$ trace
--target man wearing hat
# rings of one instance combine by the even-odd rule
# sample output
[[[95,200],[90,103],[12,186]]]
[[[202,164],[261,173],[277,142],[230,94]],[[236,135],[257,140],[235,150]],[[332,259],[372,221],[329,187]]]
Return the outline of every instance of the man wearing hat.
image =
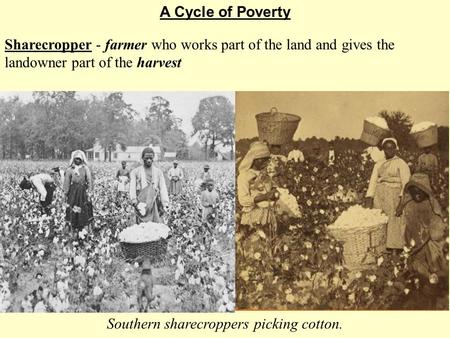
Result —
[[[173,167],[169,169],[168,173],[168,177],[170,181],[169,190],[169,194],[172,195],[178,195],[181,191],[181,180],[183,179],[184,175],[183,176],[183,171],[178,165],[178,161],[175,160],[173,163]]]
[[[210,168],[210,167],[207,163],[203,168],[204,170],[200,176],[201,181],[202,179],[201,189],[202,191],[206,189],[206,181],[213,178],[212,177],[210,170],[209,172]]]
[[[206,189],[202,191],[201,195],[202,213],[202,219],[204,222],[208,221],[208,216],[214,214],[218,204],[219,200],[219,196],[217,192],[214,188],[214,180],[212,179],[207,179],[205,183],[206,187]]]
[[[135,207],[139,204],[143,205],[145,210],[137,215],[137,222],[160,222],[160,217],[164,211],[169,205],[169,198],[164,176],[163,172],[153,164],[155,154],[152,148],[148,147],[142,151],[142,157],[143,165],[132,170],[130,174],[130,196],[132,203]]]

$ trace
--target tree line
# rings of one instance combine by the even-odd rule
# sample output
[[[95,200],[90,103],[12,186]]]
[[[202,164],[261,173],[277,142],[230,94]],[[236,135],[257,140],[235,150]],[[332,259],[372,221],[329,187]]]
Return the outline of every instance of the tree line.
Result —
[[[111,160],[111,154],[118,144],[124,151],[127,145],[160,145],[163,151],[176,152],[178,159],[189,159],[188,135],[181,129],[181,119],[174,114],[169,101],[161,96],[149,97],[149,105],[144,112],[137,112],[132,105],[125,101],[122,92],[112,92],[100,97],[93,95],[88,98],[79,98],[74,91],[34,91],[30,102],[24,102],[17,97],[5,99],[0,98],[0,158],[12,159],[29,157],[35,159],[68,159],[74,149],[89,149],[98,141],[105,151],[105,159]],[[234,125],[234,108],[229,100],[221,96],[206,98],[200,101],[199,107],[192,120],[195,133],[199,133],[201,142],[208,148],[213,151],[216,143],[232,144]],[[207,151],[205,156],[211,155]]]
[[[296,140],[290,144],[282,146],[282,151],[286,153],[292,148],[301,149],[306,153],[312,152],[313,147],[318,145],[322,151],[328,151],[331,147],[339,152],[347,150],[352,150],[357,152],[361,152],[369,146],[358,139],[354,139],[346,137],[337,137],[329,141],[323,138],[313,136],[309,138]],[[396,138],[401,149],[412,151],[418,151],[416,143],[410,133],[412,127],[414,123],[411,116],[400,111],[392,111],[390,112],[385,110],[377,114],[385,119],[391,132],[391,136]],[[448,143],[449,133],[449,126],[438,126],[438,143],[435,147],[435,150],[440,153],[442,158],[448,161],[449,141]],[[237,157],[242,157],[248,151],[250,144],[259,138],[255,137],[250,139],[240,139],[236,144]]]

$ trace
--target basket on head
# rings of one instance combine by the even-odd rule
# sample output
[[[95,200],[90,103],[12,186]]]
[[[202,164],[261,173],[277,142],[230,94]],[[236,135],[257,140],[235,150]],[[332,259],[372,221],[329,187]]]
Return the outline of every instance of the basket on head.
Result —
[[[291,114],[278,112],[274,106],[270,112],[264,112],[256,115],[256,119],[258,128],[258,132],[260,141],[265,141],[272,145],[280,145],[291,142],[301,120],[301,117]]]
[[[381,223],[369,227],[349,228],[330,228],[330,233],[339,241],[343,241],[343,255],[346,267],[350,270],[361,270],[365,268],[368,268],[376,264],[376,258],[386,249],[386,223]]]
[[[363,129],[362,134],[360,139],[364,142],[372,146],[376,146],[379,142],[382,139],[388,136],[389,134],[389,130],[380,127],[373,123],[366,120],[364,120]]]
[[[162,257],[166,254],[167,250],[167,239],[161,239],[157,241],[138,243],[134,243],[120,242],[122,251],[126,260],[142,259],[146,258],[150,260],[150,262],[154,263],[162,259]]]
[[[437,125],[433,125],[428,128],[419,132],[411,133],[411,135],[415,140],[419,148],[423,148],[432,146],[438,143],[438,130]]]

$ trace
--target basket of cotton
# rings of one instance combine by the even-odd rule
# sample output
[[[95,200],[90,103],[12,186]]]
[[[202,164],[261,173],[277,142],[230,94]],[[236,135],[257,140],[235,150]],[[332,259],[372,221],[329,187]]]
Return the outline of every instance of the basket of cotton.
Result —
[[[411,129],[410,133],[415,140],[419,148],[423,148],[435,145],[438,141],[438,132],[437,125],[432,122],[422,122],[414,125]]]
[[[119,239],[124,256],[127,260],[147,258],[154,262],[160,260],[162,256],[166,254],[167,250],[167,240],[170,231],[169,227],[161,223],[148,222],[144,223],[136,224],[125,229],[119,234]]]
[[[364,142],[370,145],[375,146],[379,143],[379,141],[389,135],[390,132],[387,123],[385,119],[377,116],[373,116],[365,119],[364,121],[362,134],[360,139]]]
[[[378,209],[368,209],[358,205],[354,205],[342,213],[332,225],[328,226],[330,233],[338,240],[343,242],[343,253],[345,264],[350,270],[359,269],[373,265],[376,261],[376,258],[385,250],[386,244],[386,226],[389,218]]]
[[[274,145],[281,145],[291,141],[296,131],[301,120],[301,117],[296,115],[278,112],[277,108],[273,107],[270,112],[259,113],[256,116],[259,138],[261,141],[265,141]]]

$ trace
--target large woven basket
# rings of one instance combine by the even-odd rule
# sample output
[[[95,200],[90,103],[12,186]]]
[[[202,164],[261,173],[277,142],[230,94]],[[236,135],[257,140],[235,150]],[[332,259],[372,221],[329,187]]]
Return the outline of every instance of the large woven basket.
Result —
[[[258,128],[258,132],[260,141],[265,141],[272,145],[281,145],[292,141],[294,135],[302,118],[296,115],[278,112],[278,111],[274,106],[270,112],[261,113],[256,115],[256,119]]]
[[[419,148],[423,148],[427,147],[432,146],[438,143],[438,130],[436,125],[434,125],[425,130],[411,134],[412,136],[415,140]]]
[[[344,242],[343,249],[344,262],[347,268],[351,270],[368,268],[376,264],[376,260],[386,248],[386,222],[368,227],[354,228],[347,228],[343,227],[337,228],[329,228],[331,234],[339,241]]]
[[[370,145],[375,146],[379,143],[380,140],[388,136],[389,134],[389,130],[384,129],[366,120],[364,120],[363,129],[362,134],[360,139],[364,142]]]
[[[162,259],[162,257],[166,254],[167,250],[167,239],[161,239],[157,241],[138,243],[134,243],[120,242],[121,246],[125,259],[129,260],[140,259],[148,259],[153,262],[156,262]]]

